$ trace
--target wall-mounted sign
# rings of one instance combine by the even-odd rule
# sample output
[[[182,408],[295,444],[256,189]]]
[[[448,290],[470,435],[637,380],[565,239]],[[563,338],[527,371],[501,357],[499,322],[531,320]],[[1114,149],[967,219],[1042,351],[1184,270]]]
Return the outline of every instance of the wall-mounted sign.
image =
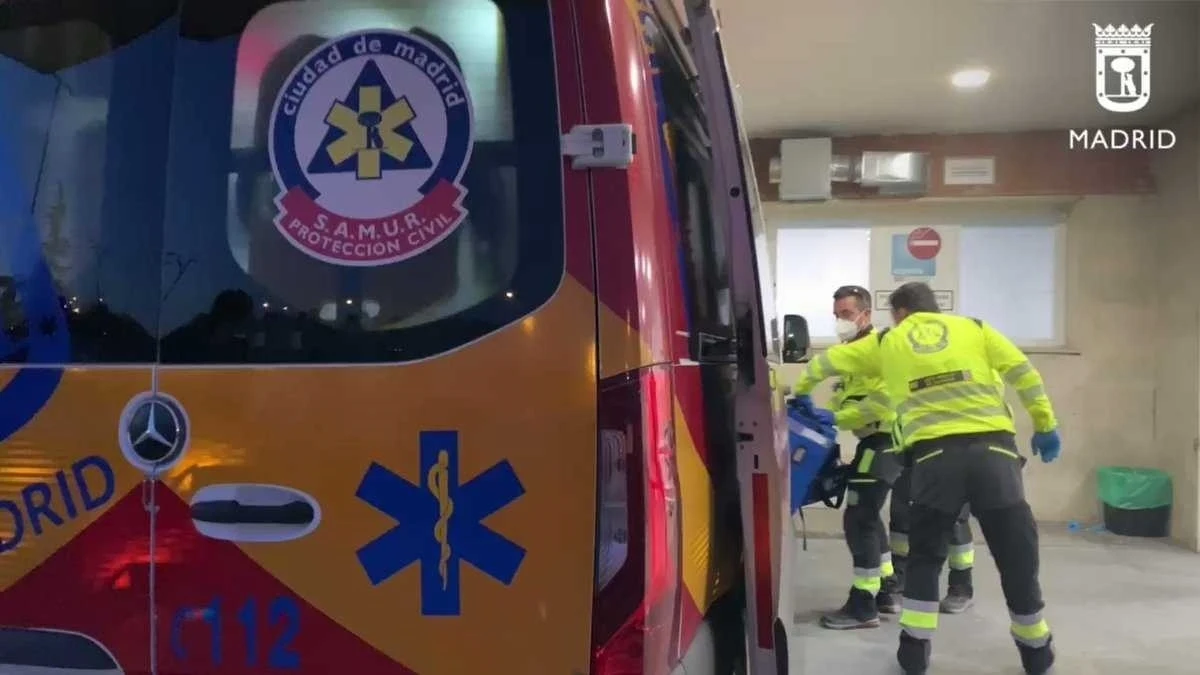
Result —
[[[995,157],[949,157],[944,160],[943,185],[968,186],[988,186],[996,184],[996,176]]]

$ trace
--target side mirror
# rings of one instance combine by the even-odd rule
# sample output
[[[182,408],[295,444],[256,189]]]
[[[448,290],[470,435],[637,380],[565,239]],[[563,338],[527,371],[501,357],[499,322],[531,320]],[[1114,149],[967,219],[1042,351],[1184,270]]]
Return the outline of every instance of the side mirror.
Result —
[[[784,347],[782,357],[784,363],[807,363],[811,344],[807,322],[803,316],[789,314],[784,316]]]

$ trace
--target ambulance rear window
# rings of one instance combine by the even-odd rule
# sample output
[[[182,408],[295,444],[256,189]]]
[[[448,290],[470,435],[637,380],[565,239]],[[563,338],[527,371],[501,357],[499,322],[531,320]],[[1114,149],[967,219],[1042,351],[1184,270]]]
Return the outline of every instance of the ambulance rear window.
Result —
[[[168,363],[281,363],[407,361],[447,352],[509,325],[543,304],[555,291],[563,273],[562,197],[553,44],[547,0],[331,0],[268,3],[251,17],[230,15],[224,4],[189,0],[183,6],[172,113],[161,319],[161,361]]]
[[[170,66],[176,45],[176,0],[10,0],[0,3],[0,156],[5,168],[0,177],[0,289],[0,362],[8,364],[41,363],[146,363],[155,360],[161,256],[163,161],[154,159],[155,144],[165,147],[166,105],[171,93]]]

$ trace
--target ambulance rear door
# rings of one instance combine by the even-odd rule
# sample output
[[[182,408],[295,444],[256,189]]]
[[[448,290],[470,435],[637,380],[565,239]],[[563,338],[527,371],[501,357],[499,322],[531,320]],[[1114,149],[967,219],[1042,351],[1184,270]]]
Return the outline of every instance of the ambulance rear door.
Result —
[[[434,675],[459,673],[582,673],[588,670],[593,589],[596,495],[596,309],[593,295],[586,173],[566,170],[560,139],[577,121],[580,105],[570,0],[332,0],[231,3],[183,1],[170,146],[162,312],[157,389],[185,410],[192,440],[185,456],[166,473],[155,535],[174,555],[155,563],[161,673]]]
[[[733,281],[733,305],[738,357],[736,407],[738,439],[738,469],[742,505],[747,587],[747,636],[749,673],[781,675],[788,673],[788,626],[791,621],[791,572],[794,543],[790,535],[788,451],[782,430],[782,393],[775,383],[770,361],[778,359],[777,324],[770,319],[775,309],[764,309],[764,301],[773,299],[768,260],[758,258],[767,255],[760,224],[756,222],[758,194],[750,156],[738,115],[738,104],[721,45],[717,14],[711,0],[684,0],[692,50],[709,113],[713,150],[713,170],[724,189],[721,199],[729,224],[730,275]],[[767,269],[768,278],[760,276]]]

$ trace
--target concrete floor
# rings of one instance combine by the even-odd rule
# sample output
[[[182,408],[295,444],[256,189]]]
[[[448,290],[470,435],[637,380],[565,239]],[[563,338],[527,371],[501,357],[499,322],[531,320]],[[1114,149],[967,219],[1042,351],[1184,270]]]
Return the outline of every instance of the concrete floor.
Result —
[[[1063,527],[1043,526],[1041,541],[1041,579],[1047,606],[1045,615],[1055,635],[1058,675],[1168,675],[1200,672],[1200,634],[1195,621],[1200,605],[1200,556],[1158,541],[1124,538],[1106,534],[1069,533]],[[895,655],[898,628],[895,616],[888,617],[880,629],[838,632],[821,629],[816,622],[822,611],[841,605],[848,589],[850,561],[844,543],[835,539],[809,539],[807,552],[797,543],[796,617],[790,645],[790,675],[825,675],[836,672],[857,675],[897,675]],[[976,577],[976,605],[964,615],[942,617],[929,675],[1020,675],[1023,671],[1015,648],[1008,634],[1008,618],[995,567],[985,547],[978,545]]]

